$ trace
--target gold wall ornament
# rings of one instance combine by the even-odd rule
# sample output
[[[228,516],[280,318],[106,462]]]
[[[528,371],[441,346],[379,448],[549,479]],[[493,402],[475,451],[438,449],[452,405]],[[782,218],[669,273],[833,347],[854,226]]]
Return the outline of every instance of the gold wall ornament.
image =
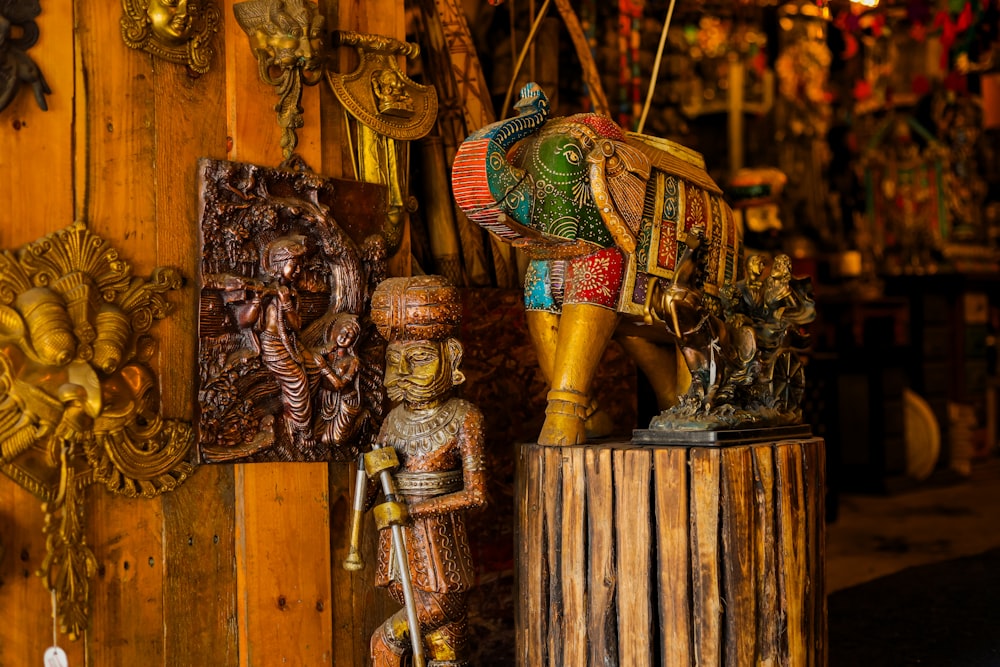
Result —
[[[186,65],[194,72],[202,74],[209,70],[214,51],[212,41],[220,26],[220,12],[212,0],[121,0],[123,11],[121,26],[123,39],[130,48],[141,50],[173,63]]]
[[[0,470],[43,502],[47,554],[38,573],[55,594],[61,630],[75,640],[89,624],[89,582],[96,570],[96,560],[85,539],[82,493],[89,484],[99,483],[120,496],[150,498],[177,487],[194,469],[187,459],[194,437],[190,424],[161,418],[157,378],[147,363],[156,349],[149,332],[154,322],[167,316],[172,308],[165,294],[181,286],[181,275],[174,269],[160,267],[147,279],[134,276],[131,267],[108,242],[92,233],[83,222],[77,222],[14,251],[0,251]]]
[[[307,0],[248,0],[234,5],[233,10],[238,24],[248,36],[252,50],[258,62],[260,77],[265,83],[274,87],[280,99],[275,108],[282,131],[281,144],[285,160],[290,159],[297,145],[296,130],[303,126],[301,102],[302,85],[315,85],[321,80],[323,60],[322,30],[325,18],[317,13],[317,6]]]
[[[421,85],[410,79],[398,66],[398,55],[414,60],[419,54],[419,46],[384,36],[336,30],[332,36],[336,45],[356,47],[361,62],[353,73],[343,74],[326,71],[327,81],[348,114],[355,119],[357,177],[362,181],[387,185],[389,192],[389,209],[384,233],[390,254],[394,254],[401,242],[406,210],[412,207],[408,193],[408,142],[425,137],[437,119],[438,100],[434,87]]]

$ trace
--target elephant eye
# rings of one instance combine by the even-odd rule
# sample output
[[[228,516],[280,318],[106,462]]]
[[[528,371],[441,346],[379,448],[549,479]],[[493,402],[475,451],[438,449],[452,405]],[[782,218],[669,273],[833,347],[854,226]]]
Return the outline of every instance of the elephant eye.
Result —
[[[568,162],[573,165],[577,165],[581,163],[582,159],[582,155],[573,147],[569,147],[563,151],[563,156],[566,160]]]

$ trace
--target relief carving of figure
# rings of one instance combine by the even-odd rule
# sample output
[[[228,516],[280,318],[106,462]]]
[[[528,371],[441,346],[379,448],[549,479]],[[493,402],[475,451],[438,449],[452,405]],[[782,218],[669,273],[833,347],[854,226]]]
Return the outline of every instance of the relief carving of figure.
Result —
[[[337,182],[337,189],[359,188],[358,201],[375,197],[360,209],[368,212],[352,222],[357,241],[334,218],[334,209],[344,205],[334,194],[334,183],[310,173],[203,160],[202,283],[200,334],[200,450],[205,461],[348,460],[374,437],[383,414],[384,392],[372,378],[381,377],[384,348],[365,312],[372,280],[384,278],[384,258],[372,249],[380,245],[357,230],[378,225],[363,222],[366,214],[375,220],[384,191]]]
[[[388,501],[374,508],[380,531],[375,583],[405,607],[389,618],[371,636],[371,657],[375,667],[399,667],[411,652],[414,664],[421,664],[425,651],[432,667],[465,667],[467,593],[475,578],[464,518],[465,510],[485,505],[484,418],[478,407],[454,395],[454,388],[466,379],[459,369],[463,348],[455,337],[461,316],[461,304],[457,290],[441,276],[386,279],[373,294],[372,317],[380,333],[389,341],[386,357],[385,387],[394,406],[382,425],[374,448],[363,458],[369,478],[369,498],[374,498],[374,484],[380,480]]]

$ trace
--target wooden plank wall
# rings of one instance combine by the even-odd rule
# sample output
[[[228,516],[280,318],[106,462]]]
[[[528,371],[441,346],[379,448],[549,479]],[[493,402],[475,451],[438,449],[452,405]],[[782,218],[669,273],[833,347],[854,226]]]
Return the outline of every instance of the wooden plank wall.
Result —
[[[233,19],[233,0],[218,0],[223,19],[210,72],[195,78],[182,67],[127,48],[121,37],[119,2],[78,1],[42,4],[39,42],[29,51],[53,89],[44,114],[26,89],[0,115],[0,189],[6,205],[0,216],[0,247],[11,250],[80,219],[118,248],[140,276],[163,264],[178,267],[187,281],[171,298],[176,311],[152,330],[159,343],[157,364],[165,416],[190,420],[194,416],[197,325],[197,158],[208,157],[277,165],[281,160],[274,91],[260,81],[247,39]],[[75,644],[61,638],[71,665],[97,667],[145,665],[187,666],[362,665],[369,635],[390,608],[371,588],[371,570],[353,575],[342,571],[352,473],[348,465],[262,464],[249,466],[203,466],[177,491],[154,500],[125,500],[92,486],[86,500],[87,537],[100,566],[92,585],[91,629]],[[9,621],[0,627],[0,665],[38,665],[52,638],[49,595],[35,572],[44,556],[40,502],[4,477],[0,479],[0,610]],[[299,152],[312,167],[331,177],[349,176],[341,110],[324,84],[304,91],[305,127],[299,130]],[[403,37],[403,0],[326,0],[320,4],[328,26]]]

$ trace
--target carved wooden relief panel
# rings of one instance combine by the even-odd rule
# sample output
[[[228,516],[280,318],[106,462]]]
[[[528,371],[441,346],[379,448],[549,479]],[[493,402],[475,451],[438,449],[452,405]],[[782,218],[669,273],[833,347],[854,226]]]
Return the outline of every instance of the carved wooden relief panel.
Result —
[[[368,319],[368,302],[375,285],[385,277],[385,244],[381,235],[369,233],[382,228],[385,212],[385,187],[324,177],[308,172],[205,159],[200,162],[201,196],[201,286],[199,328],[199,452],[203,462],[347,460],[354,457],[377,433],[384,412],[384,391],[381,384],[384,345]]]

